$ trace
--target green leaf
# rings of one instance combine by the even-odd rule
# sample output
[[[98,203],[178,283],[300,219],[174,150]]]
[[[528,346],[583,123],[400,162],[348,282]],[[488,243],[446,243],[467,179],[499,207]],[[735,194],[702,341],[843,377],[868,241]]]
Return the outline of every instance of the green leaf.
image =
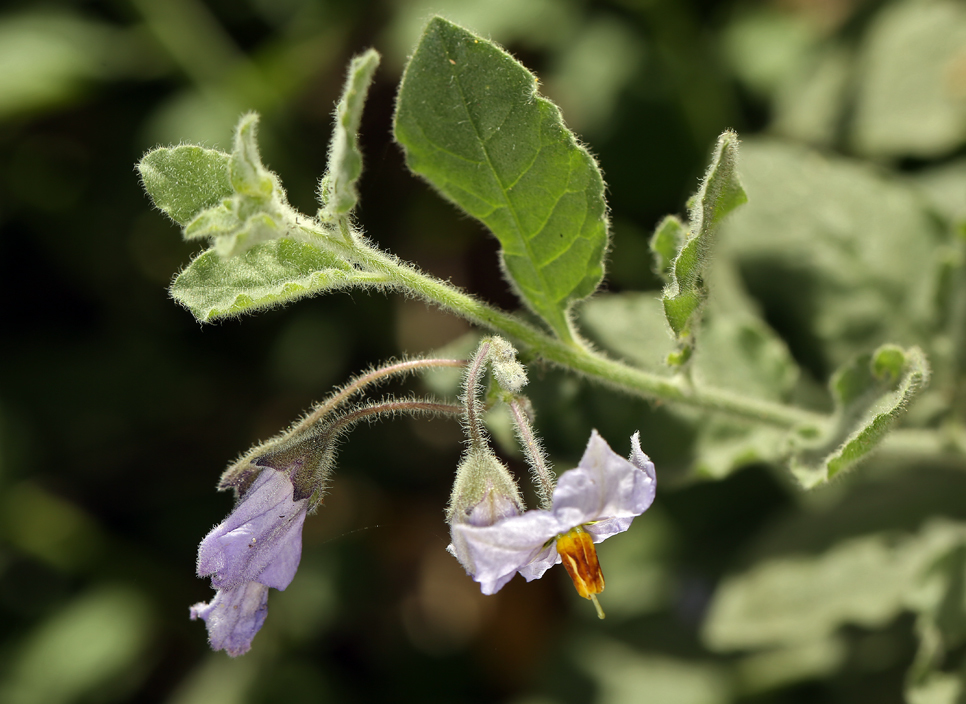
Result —
[[[746,202],[747,198],[737,175],[738,139],[734,132],[727,131],[719,137],[711,162],[698,191],[689,201],[689,229],[670,267],[670,280],[665,289],[663,301],[666,317],[678,341],[679,353],[669,358],[670,363],[682,364],[690,357],[699,312],[707,297],[707,289],[704,282],[715,234],[721,221],[731,210]],[[669,237],[677,235],[672,230],[672,234],[661,234],[662,240],[656,244],[666,248]],[[674,224],[661,224],[674,229]]]
[[[191,145],[183,145],[176,147],[155,149],[147,153],[137,165],[145,189],[157,207],[179,224],[185,225],[203,210],[214,207],[233,194],[229,171],[229,155],[219,151]]]
[[[914,156],[924,158],[934,157],[951,152],[966,141],[966,103],[963,99],[962,52],[966,42],[966,7],[954,0],[908,0],[889,4],[879,13],[869,27],[859,65],[861,71],[855,82],[858,89],[855,95],[853,143],[859,152],[876,156]]]
[[[667,282],[671,280],[672,264],[676,256],[687,236],[687,228],[677,216],[669,215],[664,218],[655,230],[650,240],[650,248],[654,258],[654,272]]]
[[[799,369],[781,338],[751,310],[750,305],[737,291],[728,290],[728,279],[718,276],[713,282],[716,295],[711,299],[701,332],[701,344],[697,347],[692,365],[695,383],[711,385],[751,397],[780,402],[787,400],[799,377]],[[727,417],[720,414],[699,413],[685,409],[675,409],[674,413],[691,418],[696,429],[694,471],[698,476],[719,479],[749,464],[764,462],[776,463],[784,457],[787,432],[778,428]]]
[[[792,459],[791,470],[806,488],[817,485],[852,467],[872,452],[892,426],[905,411],[910,401],[928,382],[930,371],[924,353],[915,347],[906,350],[894,345],[883,345],[871,355],[860,355],[834,375],[830,383],[830,389],[836,406],[835,419],[826,433],[814,444],[800,443],[800,450]]]
[[[332,220],[350,213],[358,202],[356,183],[362,172],[362,155],[358,145],[358,133],[362,112],[369,87],[380,59],[379,54],[371,49],[352,59],[342,96],[336,108],[335,124],[329,148],[327,173],[320,184],[319,195],[322,206],[320,218],[324,220]]]
[[[232,316],[262,308],[272,307],[324,291],[354,285],[377,283],[356,272],[352,266],[311,244],[292,240],[278,239],[258,244],[239,256],[223,259],[213,250],[207,250],[194,259],[177,277],[171,287],[172,297],[191,311],[199,321],[206,322],[219,318]]]
[[[564,126],[558,108],[537,94],[537,79],[511,56],[492,43],[438,17],[430,21],[403,77],[395,118],[395,137],[405,150],[407,164],[455,204],[484,223],[501,242],[503,268],[519,297],[564,340],[574,339],[568,315],[571,305],[594,292],[603,275],[603,256],[608,240],[603,180],[593,158]]]

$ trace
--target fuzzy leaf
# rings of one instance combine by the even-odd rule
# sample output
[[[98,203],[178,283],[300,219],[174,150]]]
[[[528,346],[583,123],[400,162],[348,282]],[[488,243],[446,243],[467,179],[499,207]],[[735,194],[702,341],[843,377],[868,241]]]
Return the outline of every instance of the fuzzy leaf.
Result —
[[[357,182],[362,172],[362,155],[358,145],[358,133],[363,108],[372,79],[380,60],[379,54],[371,49],[351,60],[342,96],[336,108],[335,123],[329,149],[327,173],[320,184],[319,195],[323,207],[320,216],[323,220],[332,220],[350,213],[358,202]]]
[[[690,357],[698,314],[707,297],[704,279],[715,234],[722,220],[731,210],[748,201],[737,174],[738,138],[734,132],[728,131],[720,136],[710,164],[698,191],[689,201],[689,230],[670,267],[670,281],[664,292],[665,315],[677,339],[680,351],[668,360],[673,364],[681,364]],[[660,242],[663,249],[667,242]],[[664,241],[669,235],[662,235]]]
[[[682,221],[677,216],[669,215],[664,218],[655,230],[650,240],[650,248],[654,258],[654,271],[667,283],[670,279],[673,262],[687,235],[687,229]]]
[[[366,283],[349,264],[308,243],[279,239],[262,243],[235,257],[223,259],[213,250],[207,250],[194,259],[177,277],[170,288],[172,297],[191,311],[199,321],[206,322],[219,318],[234,316],[261,308],[271,307],[327,290]]]
[[[405,149],[407,164],[459,207],[483,222],[500,241],[504,270],[519,297],[563,339],[574,338],[567,314],[572,304],[594,292],[603,275],[603,256],[608,240],[603,180],[594,159],[565,127],[557,107],[537,94],[537,80],[529,71],[496,45],[438,17],[431,19],[406,70],[400,91],[395,119],[395,137]]]
[[[145,189],[157,207],[179,224],[185,225],[203,210],[214,207],[233,194],[228,168],[230,156],[223,152],[192,145],[183,145],[176,147],[155,149],[147,153],[137,165]]]
[[[831,380],[830,387],[836,406],[835,418],[827,433],[815,445],[805,446],[792,460],[792,471],[806,487],[815,486],[854,466],[871,452],[905,410],[909,402],[928,382],[930,371],[924,354],[917,346],[906,350],[894,345],[883,345],[871,355],[861,355],[838,371]]]

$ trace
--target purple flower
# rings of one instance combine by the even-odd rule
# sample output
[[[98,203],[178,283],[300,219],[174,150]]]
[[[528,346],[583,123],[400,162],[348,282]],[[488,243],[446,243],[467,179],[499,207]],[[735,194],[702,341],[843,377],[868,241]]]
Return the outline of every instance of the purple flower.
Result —
[[[211,603],[200,603],[191,607],[191,619],[205,619],[211,645],[215,650],[224,649],[233,657],[248,651],[254,636],[263,624],[267,611],[267,587],[284,590],[294,578],[301,556],[301,535],[309,498],[293,501],[293,484],[288,472],[268,468],[263,470],[239,500],[231,514],[205,537],[199,548],[197,572],[200,577],[211,575],[213,585],[218,591]]]
[[[257,582],[246,582],[235,587],[219,589],[211,602],[194,604],[190,610],[191,620],[201,618],[206,621],[211,647],[215,650],[224,650],[234,658],[249,651],[253,638],[263,624],[267,614],[267,601],[268,587]]]
[[[554,491],[551,510],[531,510],[516,516],[508,516],[486,527],[457,522],[452,525],[453,542],[449,548],[486,595],[495,593],[518,572],[529,581],[539,578],[553,565],[562,562],[561,549],[569,556],[566,565],[582,597],[598,592],[604,587],[592,545],[627,529],[634,518],[648,509],[654,500],[656,485],[654,465],[641,450],[638,432],[631,437],[632,449],[629,461],[614,453],[597,432],[593,431],[578,467],[562,474]],[[592,574],[581,578],[586,584],[580,584],[574,570],[585,572],[585,566]],[[571,555],[571,547],[576,541],[578,553]],[[584,533],[590,538],[579,539]]]

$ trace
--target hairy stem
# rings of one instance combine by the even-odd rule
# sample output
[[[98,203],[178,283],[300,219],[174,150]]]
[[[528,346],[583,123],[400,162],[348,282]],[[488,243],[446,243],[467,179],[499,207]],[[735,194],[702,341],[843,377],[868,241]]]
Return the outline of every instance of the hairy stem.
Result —
[[[464,406],[464,414],[466,430],[473,450],[482,451],[486,445],[483,435],[482,424],[479,415],[479,403],[478,398],[481,381],[488,359],[491,344],[489,340],[482,340],[474,357],[470,362],[465,375],[462,402]]]
[[[537,490],[543,510],[551,510],[553,492],[555,485],[554,478],[544,454],[541,443],[534,433],[526,411],[519,397],[515,397],[508,403],[518,436],[537,484]]]
[[[421,369],[445,367],[461,367],[466,365],[465,360],[428,358],[401,361],[388,364],[358,376],[342,387],[319,405],[296,425],[291,429],[292,434],[301,431],[311,426],[346,402],[350,398],[372,384],[392,376],[409,373]]]
[[[371,420],[383,416],[400,414],[417,415],[433,415],[438,414],[458,416],[463,415],[464,409],[461,405],[444,403],[428,400],[411,399],[405,400],[390,399],[356,408],[332,423],[328,430],[330,437],[336,437],[360,422],[367,419]]]

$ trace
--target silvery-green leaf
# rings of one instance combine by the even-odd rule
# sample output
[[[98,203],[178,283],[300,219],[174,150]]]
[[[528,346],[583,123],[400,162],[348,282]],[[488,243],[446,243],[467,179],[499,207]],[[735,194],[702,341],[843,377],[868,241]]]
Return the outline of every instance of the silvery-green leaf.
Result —
[[[229,171],[230,156],[223,152],[191,145],[183,145],[176,147],[155,149],[147,153],[137,165],[145,189],[157,207],[178,223],[185,225],[203,211],[216,206],[233,194]]]
[[[966,104],[962,74],[963,48],[966,44],[966,6],[955,0],[906,0],[887,5],[876,16],[869,27],[860,59],[852,134],[853,143],[860,152],[878,156],[901,156],[934,157],[951,152],[966,141]]]
[[[349,264],[309,243],[277,238],[255,246],[238,256],[223,258],[212,250],[207,250],[194,259],[177,277],[170,288],[172,297],[191,311],[199,321],[206,322],[219,318],[234,316],[257,309],[271,307],[324,291],[355,285],[367,285],[375,282],[360,274]]]
[[[851,358],[889,341],[906,346],[921,343],[933,319],[937,243],[947,239],[941,224],[923,206],[922,197],[905,183],[891,180],[867,164],[824,155],[806,148],[772,140],[745,140],[742,145],[741,173],[750,202],[732,215],[723,225],[716,257],[733,261],[745,286],[770,319],[783,322],[783,332],[798,360],[803,360],[817,378],[824,378]]]
[[[820,555],[796,554],[777,556],[758,563],[746,571],[726,577],[717,588],[704,625],[703,641],[712,649],[725,651],[779,646],[812,642],[833,634],[843,624],[853,624],[873,628],[882,626],[907,607],[910,595],[925,571],[938,557],[966,540],[966,529],[963,525],[937,521],[927,525],[919,534],[899,540],[891,533],[879,533],[858,537],[839,542]]]
[[[903,349],[895,345],[884,345],[870,355],[860,355],[836,372],[829,385],[836,407],[834,419],[824,435],[815,442],[799,441],[792,459],[792,471],[804,486],[809,487],[819,484],[852,467],[873,451],[888,431],[903,414],[914,397],[928,382],[930,371],[925,356],[919,348]]]

